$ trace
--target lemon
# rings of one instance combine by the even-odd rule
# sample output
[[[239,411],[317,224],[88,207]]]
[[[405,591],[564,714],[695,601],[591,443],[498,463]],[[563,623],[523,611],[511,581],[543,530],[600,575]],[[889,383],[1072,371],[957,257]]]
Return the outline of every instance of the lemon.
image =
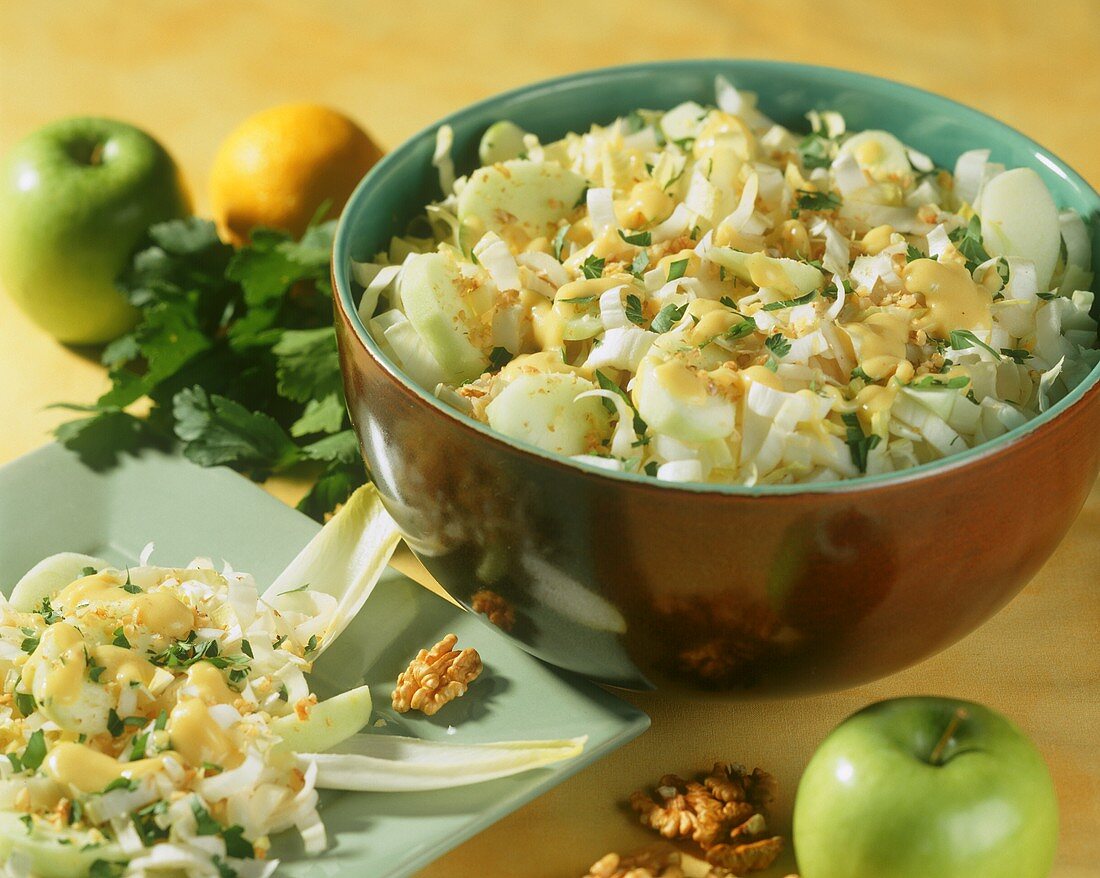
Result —
[[[361,127],[341,113],[327,107],[310,104],[291,104],[274,107],[251,116],[226,138],[216,155],[211,176],[211,197],[214,217],[223,238],[239,246],[248,240],[253,227],[269,227],[300,235],[324,203],[330,203],[324,218],[338,215],[357,183],[382,155],[381,150]]]

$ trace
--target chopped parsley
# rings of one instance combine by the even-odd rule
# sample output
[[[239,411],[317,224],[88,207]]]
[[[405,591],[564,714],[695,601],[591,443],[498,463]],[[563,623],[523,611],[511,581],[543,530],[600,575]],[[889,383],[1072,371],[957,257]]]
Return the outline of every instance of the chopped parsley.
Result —
[[[125,729],[123,722],[114,708],[110,708],[108,716],[107,729],[113,737],[118,737],[122,735]]]
[[[627,234],[621,228],[618,232],[623,241],[634,246],[645,247],[649,246],[652,241],[652,236],[650,231],[640,231]]]
[[[234,825],[225,829],[222,836],[226,844],[226,851],[228,856],[240,859],[251,859],[256,857],[253,845],[243,837],[244,829],[239,825]]]
[[[1023,365],[1025,361],[1033,356],[1030,351],[1023,349],[1001,348],[1000,353],[1014,361],[1017,364]]]
[[[685,303],[680,305],[670,304],[663,307],[654,318],[650,326],[651,331],[659,334],[668,332],[673,326],[681,320],[686,312],[688,305]]]
[[[17,757],[19,767],[16,767],[16,759],[9,758],[16,770],[37,770],[46,756],[47,750],[42,730],[37,730],[28,737],[28,743],[21,756]]]
[[[489,370],[495,372],[500,370],[513,359],[513,354],[506,348],[499,346],[495,346],[492,350],[489,356]]]
[[[87,566],[82,569],[82,577],[94,575],[98,572],[95,567]]]
[[[949,233],[949,238],[955,245],[956,249],[965,257],[967,270],[973,272],[979,264],[987,261],[990,257],[984,246],[980,218],[975,214],[971,218],[965,229],[960,228]]]
[[[26,635],[21,642],[21,650],[26,653],[31,654],[37,649],[40,641],[39,637],[35,634],[34,629],[23,628],[22,631]]]
[[[278,593],[277,596],[281,596],[306,591],[309,587],[309,583],[305,583],[300,586]]]
[[[128,649],[132,647],[126,636],[123,627],[119,626],[113,633],[113,637],[112,644],[117,647]]]
[[[226,863],[221,857],[214,855],[212,861],[218,871],[218,878],[239,878],[238,872]]]
[[[561,261],[563,249],[566,237],[572,227],[568,224],[559,229],[553,238],[552,245],[555,257],[559,261]]]
[[[136,761],[145,758],[149,734],[147,731],[134,736],[131,743],[130,755],[129,757],[130,761]]]
[[[649,256],[646,250],[643,249],[635,256],[632,262],[630,271],[633,276],[640,279],[647,269],[649,264]]]
[[[906,251],[906,262],[908,263],[916,260],[925,258],[925,255],[917,248],[913,244],[908,244]]]
[[[38,766],[42,765],[42,760],[46,758],[46,740],[41,728],[30,737],[26,739],[26,747],[20,760],[23,762],[23,768],[29,768],[33,771],[37,770]]]
[[[43,617],[47,625],[51,625],[61,620],[62,616],[53,609],[49,597],[43,597],[39,607],[35,612]]]
[[[16,706],[20,713],[24,718],[31,716],[36,708],[36,702],[32,694],[15,691],[14,695],[14,699]]]
[[[805,136],[796,149],[803,167],[809,170],[828,167],[832,161],[832,154],[833,140],[820,133],[814,132]]]
[[[668,268],[667,281],[675,280],[684,276],[687,270],[689,262],[689,258],[684,258],[670,263]]]
[[[757,329],[757,325],[755,321],[752,317],[747,317],[739,323],[734,324],[717,337],[727,341],[735,340],[751,334]]]
[[[1001,354],[995,349],[986,343],[978,339],[976,335],[971,331],[967,330],[951,330],[949,338],[951,348],[955,350],[964,350],[974,346],[978,346],[986,350],[995,356],[998,360],[1001,359]]]
[[[88,874],[89,878],[119,878],[126,871],[126,863],[120,862],[113,862],[102,859],[96,859],[89,868]],[[75,800],[72,804],[76,805]]]
[[[558,299],[557,302],[567,303],[577,305],[583,305],[590,304],[598,300],[599,296],[597,295],[589,295],[587,296],[581,296]]]
[[[850,381],[861,380],[872,384],[875,380],[865,372],[862,366],[857,365],[850,373]]]
[[[601,277],[605,267],[605,259],[590,254],[581,266],[581,270],[585,278],[590,279],[595,279]]]
[[[133,778],[119,777],[111,781],[101,792],[106,793],[120,789],[128,791],[134,791],[139,785],[139,781]]]
[[[126,580],[122,587],[124,591],[133,594],[137,594],[142,593],[142,589],[132,582],[129,568],[126,569]]]
[[[198,797],[192,799],[191,809],[196,819],[196,834],[201,836],[206,835],[217,835],[221,833],[222,827],[218,821],[212,817],[208,810],[202,805]]]
[[[633,402],[623,389],[600,370],[596,370],[596,377],[599,385],[602,389],[610,391],[618,395],[627,405],[633,413],[633,429],[638,437],[644,437],[648,429],[648,425],[638,412]],[[613,414],[617,413],[617,408],[611,400],[603,399],[604,403],[609,413]]]
[[[790,308],[809,303],[815,299],[817,295],[817,290],[811,290],[810,292],[796,298],[788,300],[782,300],[768,303],[763,306],[762,310],[767,311],[775,311]]]
[[[781,358],[787,355],[791,349],[790,341],[781,333],[777,332],[769,336],[765,341],[766,348],[777,358]]]
[[[160,800],[135,812],[131,817],[131,821],[143,844],[147,847],[151,847],[158,842],[168,837],[168,830],[160,826],[156,820],[157,816],[164,813],[167,809],[168,803],[164,800]]]
[[[847,429],[846,440],[850,450],[851,458],[860,473],[866,473],[869,455],[870,451],[880,443],[881,437],[876,434],[865,435],[857,415],[853,412],[842,414],[842,419]]]
[[[646,325],[646,319],[644,315],[642,303],[639,297],[634,294],[628,294],[626,298],[624,307],[625,315],[630,322],[642,327]]]
[[[797,190],[797,207],[791,211],[793,217],[798,217],[803,210],[817,211],[825,211],[834,210],[842,204],[841,199],[832,193],[803,190]]]
[[[920,389],[935,388],[961,389],[969,384],[970,380],[967,376],[963,375],[952,377],[941,375],[928,374],[913,382],[909,386]]]

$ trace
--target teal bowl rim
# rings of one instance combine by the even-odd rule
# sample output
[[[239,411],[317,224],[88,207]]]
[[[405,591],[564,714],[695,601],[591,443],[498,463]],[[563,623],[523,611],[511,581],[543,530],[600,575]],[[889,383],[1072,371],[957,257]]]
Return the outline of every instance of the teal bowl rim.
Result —
[[[872,488],[889,487],[952,471],[1000,452],[1021,441],[1075,405],[1100,382],[1100,363],[1078,385],[1047,411],[996,438],[946,458],[896,472],[862,476],[847,480],[794,484],[735,485],[694,482],[664,482],[642,474],[608,470],[544,450],[532,444],[506,436],[452,408],[412,381],[375,343],[359,316],[350,283],[350,215],[354,206],[368,196],[373,181],[383,176],[394,162],[414,144],[434,134],[442,125],[454,124],[468,114],[533,93],[585,81],[596,84],[605,79],[671,68],[706,68],[734,62],[771,68],[780,76],[784,70],[811,74],[839,85],[873,84],[882,89],[906,91],[937,102],[986,126],[1003,130],[1034,152],[1038,160],[1094,201],[1093,211],[1100,211],[1100,195],[1085,179],[1061,159],[1023,133],[985,113],[928,90],[876,76],[830,67],[769,60],[708,58],[637,63],[589,70],[535,82],[485,98],[451,113],[414,134],[378,162],[352,192],[338,222],[333,249],[333,271],[336,295],[360,342],[387,371],[423,402],[487,439],[548,462],[589,475],[674,492],[752,496],[856,492]]]

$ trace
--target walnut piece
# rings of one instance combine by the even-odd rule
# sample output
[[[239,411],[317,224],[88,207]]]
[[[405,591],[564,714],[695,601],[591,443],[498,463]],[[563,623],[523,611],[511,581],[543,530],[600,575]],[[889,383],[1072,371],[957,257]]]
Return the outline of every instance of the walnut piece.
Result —
[[[485,615],[492,624],[505,631],[511,631],[515,623],[515,612],[510,602],[502,596],[489,589],[481,589],[474,594],[471,599],[471,607],[475,613]]]
[[[668,844],[660,844],[638,851],[626,857],[616,853],[609,853],[591,866],[589,872],[582,878],[730,878],[731,874],[726,868],[711,865],[688,854],[683,853]]]
[[[638,813],[642,823],[669,839],[690,839],[706,852],[707,863],[740,873],[765,869],[777,858],[782,849],[782,837],[766,837],[765,812],[777,794],[774,779],[760,768],[749,772],[744,766],[719,764],[702,781],[687,781],[675,775],[666,775],[659,780],[655,797],[641,789],[630,796],[631,807]]]
[[[408,668],[399,675],[392,697],[393,708],[400,713],[418,709],[428,716],[433,715],[446,703],[465,694],[470,683],[477,678],[484,666],[476,649],[469,647],[456,652],[457,635],[449,634],[429,650],[421,650],[410,663]]]

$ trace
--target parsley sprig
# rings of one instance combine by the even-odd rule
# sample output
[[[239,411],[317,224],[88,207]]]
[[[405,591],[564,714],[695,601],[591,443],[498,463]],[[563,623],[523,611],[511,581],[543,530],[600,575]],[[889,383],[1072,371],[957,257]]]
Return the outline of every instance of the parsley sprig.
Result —
[[[58,427],[56,437],[97,470],[113,465],[120,455],[148,445],[181,442],[184,455],[203,466],[227,465],[258,479],[307,463],[321,470],[299,508],[319,520],[366,479],[346,412],[331,313],[330,254],[335,223],[313,224],[298,241],[279,231],[255,229],[250,244],[237,250],[219,240],[211,222],[194,218],[155,224],[119,278],[118,287],[141,313],[135,329],[105,347],[101,359],[109,370],[112,387],[91,405],[60,404],[82,415]],[[137,418],[127,408],[144,398],[151,402],[148,417]]]

